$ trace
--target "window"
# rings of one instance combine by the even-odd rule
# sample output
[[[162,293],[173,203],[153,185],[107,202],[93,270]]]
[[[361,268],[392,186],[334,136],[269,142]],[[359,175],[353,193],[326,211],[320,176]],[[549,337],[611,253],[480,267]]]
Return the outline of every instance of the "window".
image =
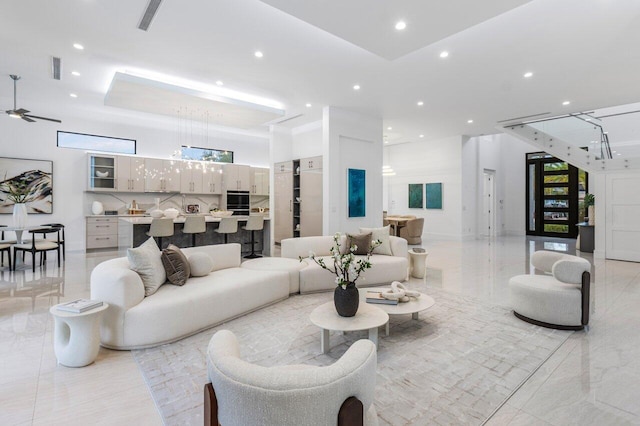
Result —
[[[233,151],[194,147],[182,146],[181,151],[181,158],[187,160],[206,161],[228,163],[234,163],[234,155]]]
[[[57,146],[63,148],[67,148],[106,152],[125,154],[136,154],[136,140],[95,135],[59,131],[57,131]]]

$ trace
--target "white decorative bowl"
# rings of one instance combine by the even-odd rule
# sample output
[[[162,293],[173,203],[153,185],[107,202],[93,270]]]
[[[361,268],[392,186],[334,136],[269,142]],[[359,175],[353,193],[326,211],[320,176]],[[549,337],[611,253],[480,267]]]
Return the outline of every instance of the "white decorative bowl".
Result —
[[[210,211],[211,216],[217,218],[229,217],[233,215],[233,211]]]
[[[150,216],[153,218],[161,218],[164,216],[164,212],[161,210],[157,209],[150,211]]]
[[[101,178],[105,178],[109,176],[109,172],[107,171],[103,172],[96,170],[95,173],[97,177]]]
[[[179,211],[177,209],[173,208],[169,208],[169,209],[164,210],[164,216],[167,218],[174,219],[179,215]]]

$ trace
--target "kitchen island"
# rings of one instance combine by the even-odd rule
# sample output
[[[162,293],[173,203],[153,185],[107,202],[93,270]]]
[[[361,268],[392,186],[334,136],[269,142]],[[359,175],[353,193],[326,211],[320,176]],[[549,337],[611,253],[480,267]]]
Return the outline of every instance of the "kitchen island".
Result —
[[[118,223],[118,246],[122,248],[137,247],[149,238],[147,234],[153,219],[149,216],[120,216]],[[205,214],[206,228],[206,233],[198,234],[196,240],[198,245],[224,244],[224,235],[215,232],[222,219]],[[170,244],[174,244],[181,248],[191,246],[191,234],[183,234],[182,230],[186,219],[185,216],[178,216],[174,221],[174,235],[170,237],[162,237],[163,248]],[[228,243],[241,243],[243,254],[251,252],[251,232],[241,229],[247,222],[248,216],[235,216],[238,220],[238,233],[228,234]],[[261,253],[265,256],[270,256],[270,218],[264,215],[264,228],[262,232],[256,231],[255,239],[256,243],[256,252]]]

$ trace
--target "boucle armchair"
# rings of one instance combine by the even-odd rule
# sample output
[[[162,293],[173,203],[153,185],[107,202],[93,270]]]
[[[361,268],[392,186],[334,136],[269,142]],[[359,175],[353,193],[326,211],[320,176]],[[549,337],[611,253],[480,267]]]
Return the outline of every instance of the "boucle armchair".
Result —
[[[423,231],[424,223],[424,218],[415,218],[415,217],[407,222],[405,226],[399,229],[399,236],[407,240],[408,244],[421,244],[422,242],[421,236]]]
[[[510,279],[509,284],[511,295],[511,302],[515,316],[527,322],[549,328],[572,330],[580,330],[589,323],[590,297],[590,262],[583,258],[549,251],[536,251],[531,257],[531,264],[538,270],[542,271],[546,275],[519,275]]]
[[[285,426],[320,426],[377,424],[377,416],[373,404],[376,375],[376,347],[370,340],[360,340],[354,343],[337,362],[327,367],[298,365],[269,367],[258,366],[241,360],[237,338],[231,331],[223,330],[216,333],[210,341],[207,353],[208,378],[211,382],[205,386],[205,425],[244,426],[272,425]]]

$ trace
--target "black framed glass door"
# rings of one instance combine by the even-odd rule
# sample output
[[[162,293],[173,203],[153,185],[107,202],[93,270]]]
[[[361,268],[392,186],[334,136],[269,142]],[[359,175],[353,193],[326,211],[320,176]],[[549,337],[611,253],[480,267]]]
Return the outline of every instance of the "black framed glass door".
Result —
[[[527,196],[526,200],[527,224],[527,235],[535,235],[555,237],[577,238],[578,229],[575,225],[582,220],[584,215],[579,208],[581,199],[583,199],[587,189],[587,173],[569,164],[546,153],[528,153],[526,159],[526,180]]]

